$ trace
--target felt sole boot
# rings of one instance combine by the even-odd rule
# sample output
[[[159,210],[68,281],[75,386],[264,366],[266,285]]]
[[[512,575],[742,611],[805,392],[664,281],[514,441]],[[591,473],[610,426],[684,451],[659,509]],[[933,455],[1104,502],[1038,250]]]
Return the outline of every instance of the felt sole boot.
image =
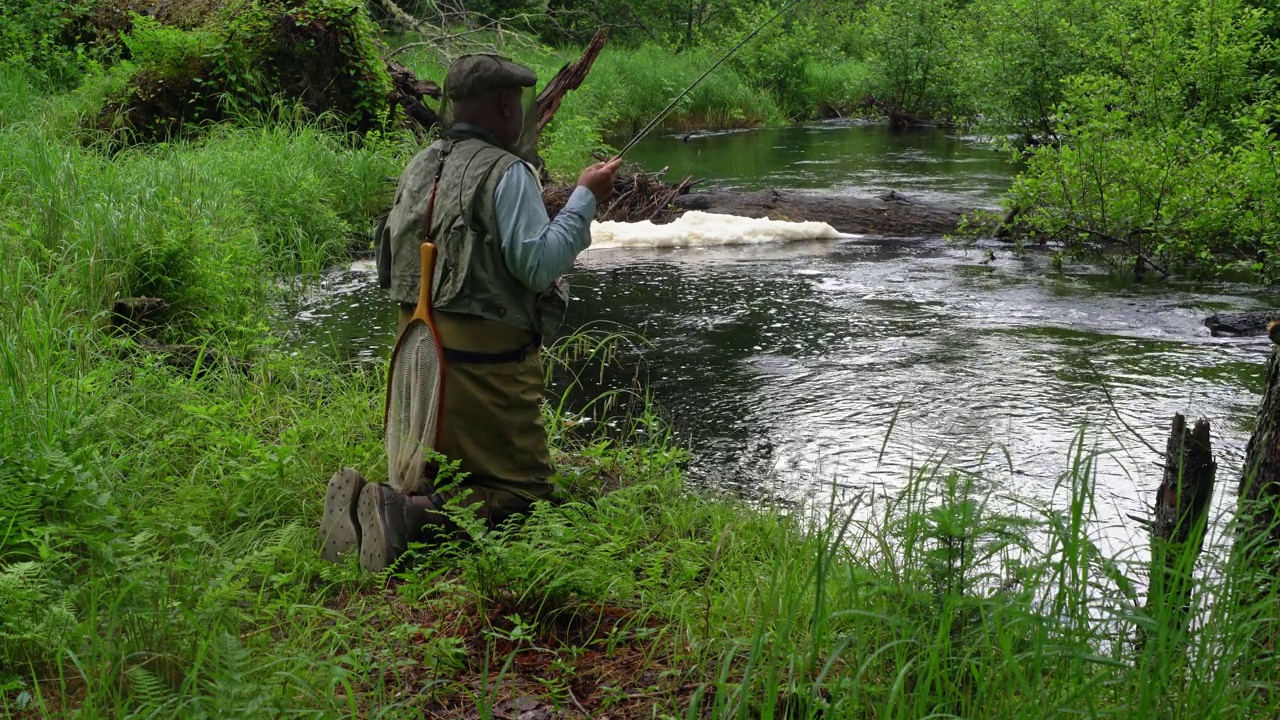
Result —
[[[390,487],[379,484],[369,484],[361,491],[357,511],[357,515],[362,531],[360,542],[360,566],[368,572],[381,572],[394,563],[405,550],[405,537],[403,497]]]
[[[330,562],[338,562],[341,556],[361,544],[361,531],[357,515],[357,503],[362,491],[367,484],[364,478],[352,468],[345,468],[330,479],[326,491],[324,512],[319,529],[318,540],[322,558]]]

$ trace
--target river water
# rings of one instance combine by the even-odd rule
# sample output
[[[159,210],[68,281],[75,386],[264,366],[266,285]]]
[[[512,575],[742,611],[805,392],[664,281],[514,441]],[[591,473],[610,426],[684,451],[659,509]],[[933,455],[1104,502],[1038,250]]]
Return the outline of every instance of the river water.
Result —
[[[643,350],[626,353],[584,392],[643,384],[690,454],[690,481],[750,498],[797,500],[899,488],[925,463],[976,472],[994,493],[1059,506],[1067,501],[1058,485],[1082,430],[1085,451],[1096,454],[1097,531],[1105,550],[1117,555],[1146,541],[1127,514],[1144,514],[1159,482],[1158,457],[1143,441],[1162,450],[1173,413],[1210,418],[1219,470],[1214,517],[1228,517],[1270,345],[1265,338],[1212,338],[1201,320],[1216,310],[1268,307],[1265,290],[1227,282],[1123,284],[1087,266],[1054,270],[1044,250],[1015,255],[998,245],[995,260],[983,264],[984,250],[955,247],[938,238],[892,239],[863,237],[770,245],[662,250],[592,250],[582,255],[571,281],[574,300],[567,325],[630,329],[649,340]],[[994,206],[1013,174],[1001,152],[936,130],[894,135],[882,126],[851,124],[650,139],[631,158],[649,169],[701,176],[713,187],[756,189],[765,187],[873,194],[892,189],[906,195],[970,206]],[[394,318],[367,262],[331,273],[285,308],[285,332],[296,345],[318,345],[348,357],[384,362],[393,341]]]

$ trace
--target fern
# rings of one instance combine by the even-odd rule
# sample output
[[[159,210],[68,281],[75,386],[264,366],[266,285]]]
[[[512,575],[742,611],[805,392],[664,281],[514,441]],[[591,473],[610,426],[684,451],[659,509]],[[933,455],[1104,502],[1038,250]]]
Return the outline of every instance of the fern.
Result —
[[[46,568],[40,562],[28,561],[0,566],[0,606],[5,609],[0,615],[0,666],[16,667],[32,662],[40,662],[64,645],[76,622],[74,607],[68,597],[55,592],[46,575]]]
[[[263,676],[260,667],[255,666],[252,653],[242,646],[238,638],[231,633],[222,633],[211,639],[208,648],[208,661],[204,689],[207,697],[202,698],[203,714],[215,718],[250,718],[271,715],[269,701],[263,686],[255,683],[254,678]]]
[[[157,675],[140,665],[135,665],[128,668],[125,673],[131,698],[139,709],[149,711],[153,714],[159,716],[159,712],[176,701],[176,697],[172,690]]]

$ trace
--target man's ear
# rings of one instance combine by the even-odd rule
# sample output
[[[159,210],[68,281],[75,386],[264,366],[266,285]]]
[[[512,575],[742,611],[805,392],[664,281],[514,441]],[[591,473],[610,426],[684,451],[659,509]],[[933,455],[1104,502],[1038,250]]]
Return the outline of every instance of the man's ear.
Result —
[[[510,93],[505,88],[497,91],[494,98],[498,117],[505,119],[510,117],[512,111],[510,105]]]
[[[506,103],[508,107],[508,112],[510,117],[517,117],[521,115],[523,111],[522,105],[523,93],[520,88],[516,88],[507,91],[506,96]]]

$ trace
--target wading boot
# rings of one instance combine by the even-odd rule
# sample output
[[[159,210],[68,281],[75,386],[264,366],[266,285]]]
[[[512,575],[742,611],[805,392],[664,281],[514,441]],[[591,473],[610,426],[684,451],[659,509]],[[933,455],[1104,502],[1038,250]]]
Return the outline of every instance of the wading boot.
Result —
[[[338,562],[341,556],[351,549],[360,546],[361,533],[357,517],[357,503],[362,490],[367,484],[364,478],[352,468],[344,468],[329,480],[326,493],[324,512],[319,530],[318,541],[322,558],[330,562]]]
[[[391,565],[406,551],[409,542],[420,540],[429,512],[386,484],[367,484],[361,492],[358,505],[357,514],[361,529],[360,548],[360,566],[369,572],[381,572]]]

